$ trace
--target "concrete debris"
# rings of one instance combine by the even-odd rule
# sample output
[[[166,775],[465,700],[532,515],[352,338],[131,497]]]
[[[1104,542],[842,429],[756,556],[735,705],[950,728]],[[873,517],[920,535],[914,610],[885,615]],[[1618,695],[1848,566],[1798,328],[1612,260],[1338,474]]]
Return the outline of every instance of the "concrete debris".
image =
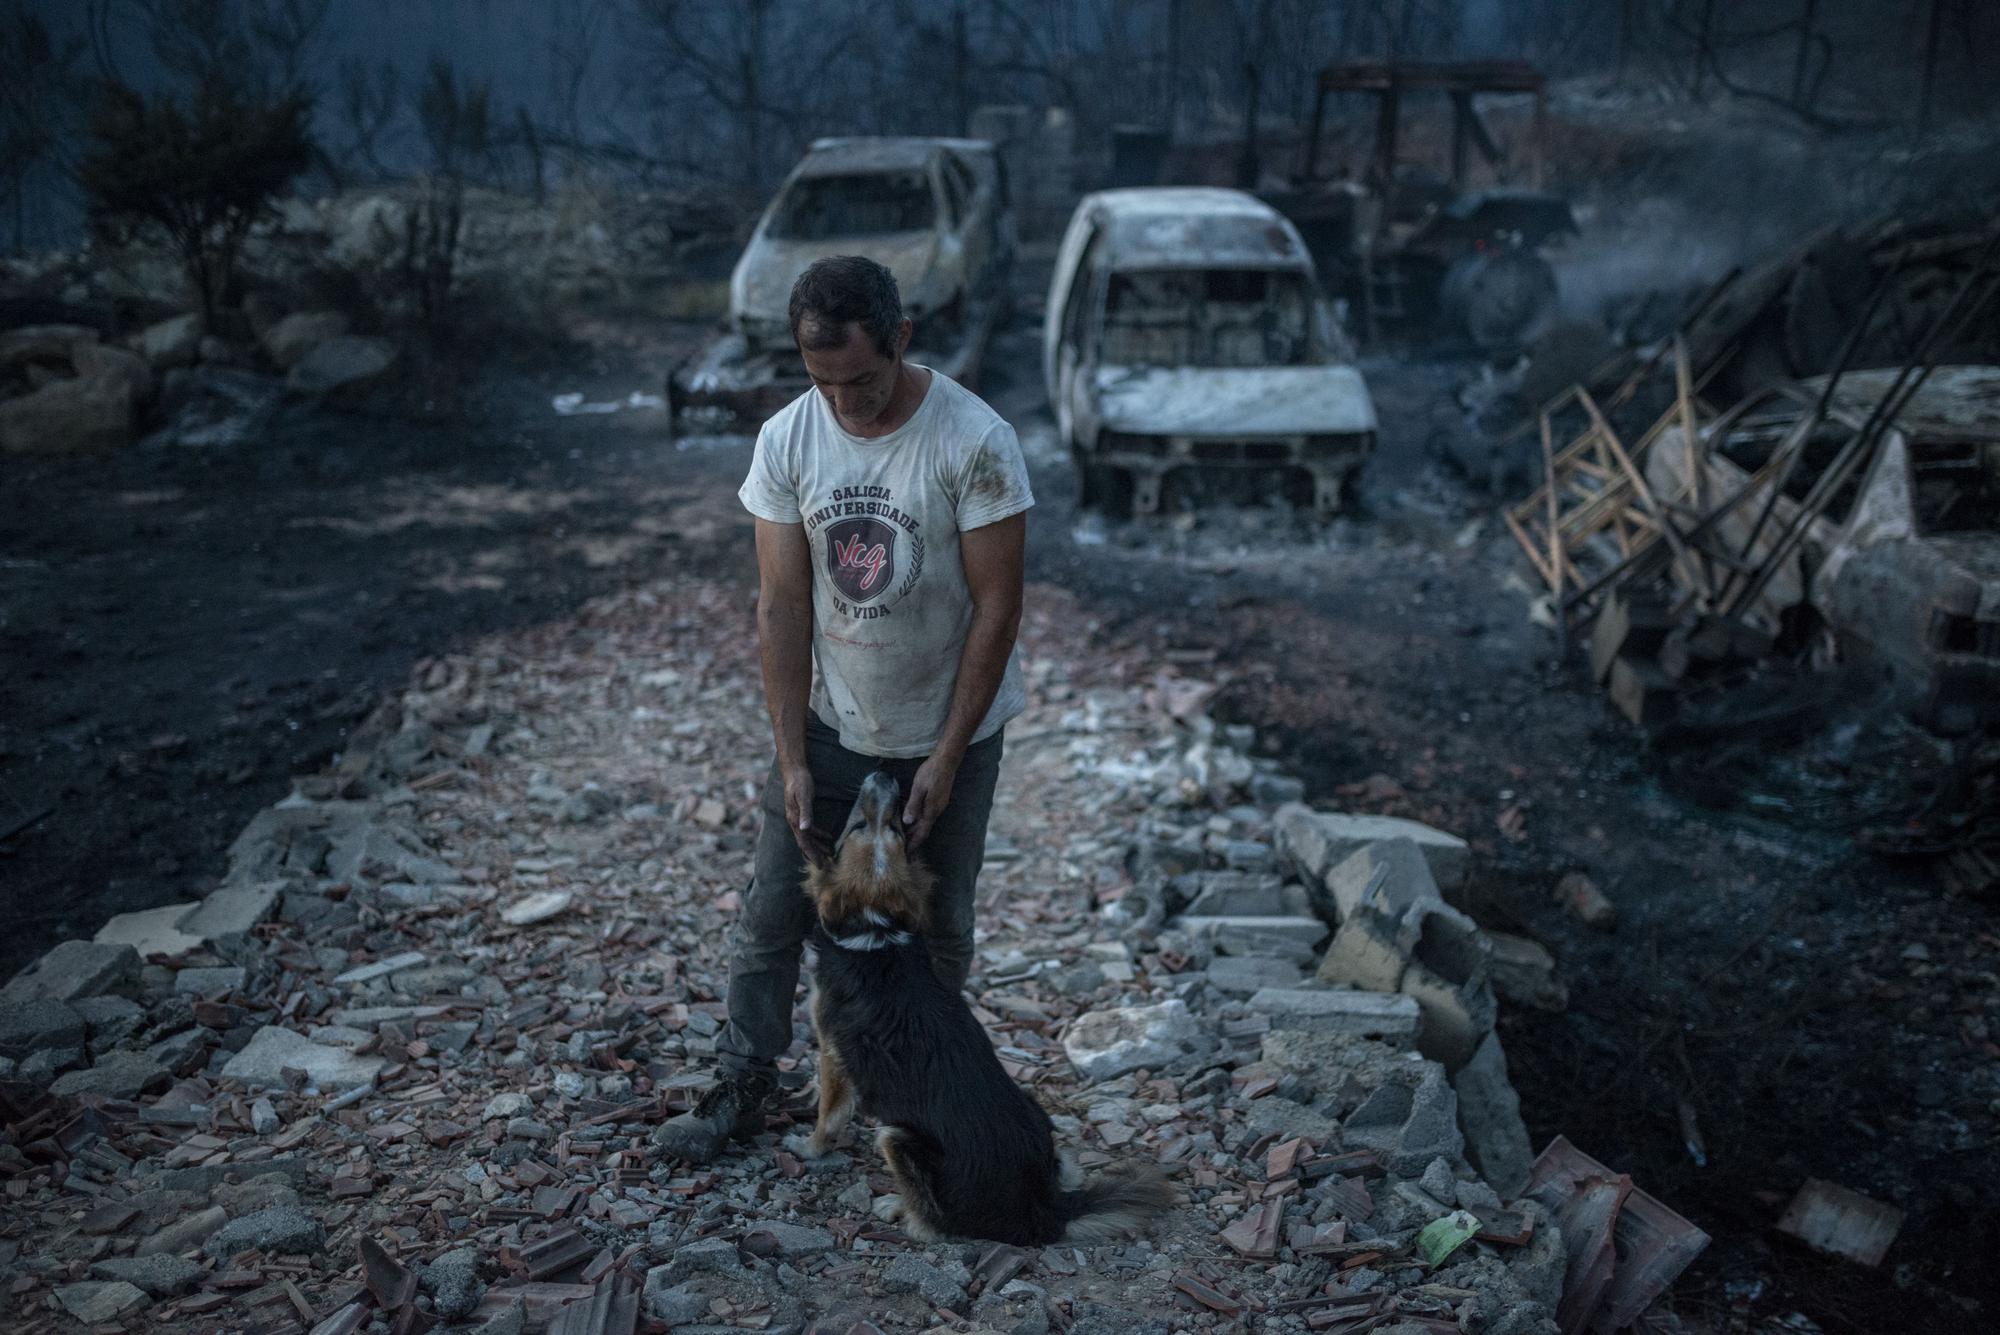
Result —
[[[1416,1038],[1420,1025],[1419,1005],[1407,996],[1370,992],[1326,990],[1264,988],[1250,998],[1250,1008],[1270,1016],[1274,1027],[1330,1031],[1402,1042]]]
[[[191,1290],[204,1272],[200,1265],[181,1256],[168,1253],[158,1253],[144,1257],[110,1257],[92,1264],[89,1271],[93,1276],[103,1280],[128,1282],[154,1298],[170,1297]]]
[[[1295,801],[1280,808],[1274,817],[1280,848],[1306,878],[1325,878],[1333,868],[1357,851],[1373,845],[1400,839],[1414,843],[1424,858],[1435,884],[1445,890],[1459,890],[1467,881],[1470,870],[1470,850],[1465,840],[1415,821],[1393,817],[1316,811]]]
[[[81,1051],[85,1035],[85,1023],[82,1015],[63,1002],[43,998],[33,1000],[0,1003],[0,1056],[20,1060],[35,1052],[51,1049],[70,1049]]]
[[[1616,907],[1586,874],[1572,871],[1560,878],[1552,892],[1552,898],[1588,926],[1604,931],[1615,930],[1618,916]]]
[[[1457,1124],[1456,1097],[1441,1070],[1432,1067],[1415,1086],[1403,1083],[1384,1083],[1347,1117],[1343,1127],[1346,1142],[1378,1151],[1390,1172],[1405,1177],[1419,1176],[1434,1158],[1462,1159],[1465,1145]]]
[[[1030,1335],[1182,1329],[1195,1309],[1228,1322],[1287,1303],[1290,1330],[1461,1318],[1467,1329],[1534,1331],[1562,1292],[1562,1231],[1539,1203],[1514,1199],[1523,1148],[1490,1011],[1472,1005],[1493,947],[1438,895],[1431,860],[1401,834],[1297,877],[1251,854],[1284,846],[1275,803],[1297,796],[1254,760],[1247,785],[1228,758],[1251,756],[1256,738],[1220,728],[1188,703],[1209,692],[1069,679],[1057,665],[1089,661],[1073,610],[1031,608],[1022,639],[1033,704],[1009,749],[1010,785],[995,812],[970,997],[1005,1067],[1050,1112],[1059,1147],[1090,1177],[1118,1164],[1160,1164],[1185,1201],[1136,1241],[1033,1249],[915,1243],[882,1218],[886,1183],[865,1140],[807,1164],[783,1140],[809,1122],[810,1028],[803,1006],[768,1132],[704,1168],[661,1159],[647,1137],[709,1087],[723,1024],[727,936],[754,835],[743,819],[766,754],[752,639],[676,632],[742,615],[736,590],[694,581],[593,603],[590,637],[544,627],[419,666],[410,688],[356,732],[338,767],[255,819],[231,848],[228,879],[199,903],[120,920],[121,941],[62,947],[93,970],[27,970],[0,1007],[0,1060],[31,1056],[66,1091],[117,1075],[130,1086],[82,1094],[85,1110],[19,1104],[10,1210],[48,1237],[49,1268],[22,1270],[15,1292],[32,1309],[85,1305],[171,1333],[296,1321],[334,1333],[443,1320],[498,1334],[645,1319],[679,1330],[925,1328],[939,1317]],[[1418,1230],[1461,1209],[1499,1220],[1427,1275],[1412,1251]],[[1431,1013],[1448,1002],[1466,1011],[1466,1058],[1452,1070],[1429,1057]],[[1201,742],[1231,805],[1180,793],[1188,751]],[[1394,985],[1351,988],[1355,942],[1383,951]],[[571,821],[564,804],[593,785],[617,799]],[[1333,888],[1361,879],[1348,913]],[[483,729],[476,771],[463,753]]]
[[[91,942],[69,941],[61,943],[12,979],[0,993],[0,1002],[24,1002],[41,998],[69,1002],[131,988],[138,983],[140,960],[130,945],[104,945]]]
[[[62,1075],[51,1084],[49,1092],[57,1097],[72,1098],[92,1094],[121,1099],[133,1097],[151,1088],[164,1085],[170,1076],[168,1070],[146,1054],[124,1050],[114,1050],[104,1056],[91,1068]]]
[[[528,926],[554,918],[568,909],[573,901],[573,895],[567,891],[544,891],[529,895],[511,904],[501,912],[501,920],[511,926]]]
[[[1080,1073],[1089,1080],[1102,1081],[1144,1068],[1160,1070],[1198,1047],[1203,1037],[1201,1027],[1184,1002],[1177,999],[1151,1006],[1114,1008],[1086,1013],[1070,1025],[1063,1036],[1063,1050]]]
[[[1557,1012],[1567,1009],[1568,988],[1555,973],[1555,960],[1542,945],[1526,937],[1490,931],[1487,936],[1491,951],[1488,963],[1491,981],[1497,995],[1509,1004]]]
[[[315,1042],[291,1030],[273,1025],[260,1028],[247,1046],[228,1060],[220,1074],[254,1088],[279,1088],[287,1086],[286,1071],[302,1072],[307,1082],[325,1091],[342,1091],[370,1083],[386,1064],[381,1056],[360,1056],[339,1048]]]
[[[205,1250],[214,1257],[225,1260],[243,1251],[253,1249],[263,1253],[309,1254],[322,1250],[326,1243],[326,1229],[315,1218],[296,1206],[273,1206],[232,1221],[215,1232],[205,1244]]]
[[[1815,1250],[1873,1267],[1881,1264],[1902,1225],[1903,1211],[1833,1183],[1810,1177],[1799,1189],[1775,1228]]]
[[[934,1264],[918,1255],[906,1253],[896,1258],[884,1275],[884,1286],[892,1292],[914,1292],[941,1307],[954,1307],[962,1302],[971,1276],[962,1263],[953,1262],[946,1266]]]
[[[420,1281],[421,1289],[432,1297],[438,1315],[450,1321],[462,1320],[473,1313],[487,1289],[478,1276],[480,1257],[473,1249],[461,1249],[446,1253],[422,1268]]]
[[[1467,1158],[1489,1185],[1504,1198],[1517,1197],[1526,1186],[1533,1157],[1528,1136],[1519,1111],[1519,1099],[1508,1079],[1505,1056],[1497,1033],[1487,1033],[1471,1058],[1451,1079],[1458,1103],[1458,1119],[1465,1136]]]
[[[106,1281],[90,1281],[60,1286],[55,1291],[56,1300],[71,1317],[86,1325],[114,1322],[147,1304],[147,1294],[133,1284],[119,1280]]]
[[[201,949],[205,944],[202,937],[182,930],[179,924],[199,906],[194,903],[183,903],[117,915],[95,934],[94,942],[107,945],[129,945],[145,960],[157,955],[173,957]]]

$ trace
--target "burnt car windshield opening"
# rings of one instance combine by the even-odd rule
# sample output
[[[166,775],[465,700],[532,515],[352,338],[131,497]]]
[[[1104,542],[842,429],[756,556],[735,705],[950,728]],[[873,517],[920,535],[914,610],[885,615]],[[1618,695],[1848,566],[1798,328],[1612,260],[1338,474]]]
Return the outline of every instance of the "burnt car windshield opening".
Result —
[[[1314,356],[1311,288],[1304,275],[1293,271],[1257,269],[1122,270],[1111,275],[1107,292],[1101,358],[1106,365],[1244,368],[1310,364]]]
[[[930,182],[922,171],[804,177],[791,184],[767,234],[776,239],[813,241],[927,230],[935,225],[937,210]]]
[[[1913,498],[1919,532],[1926,535],[1985,533],[2000,535],[2000,446],[1976,443],[1921,441],[1912,444]]]

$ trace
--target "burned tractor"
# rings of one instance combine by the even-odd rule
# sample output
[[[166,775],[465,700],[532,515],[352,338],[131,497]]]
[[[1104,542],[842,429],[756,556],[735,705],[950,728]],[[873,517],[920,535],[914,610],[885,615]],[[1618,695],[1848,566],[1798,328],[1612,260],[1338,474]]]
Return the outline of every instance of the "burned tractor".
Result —
[[[1578,231],[1568,200],[1542,190],[1546,88],[1541,73],[1518,61],[1450,64],[1364,63],[1334,66],[1322,71],[1300,168],[1288,186],[1264,196],[1299,228],[1330,295],[1345,300],[1362,338],[1467,338],[1490,354],[1519,348],[1555,314],[1557,299],[1556,275],[1544,251]],[[1404,99],[1415,93],[1444,93],[1452,110],[1447,175],[1407,158]],[[1329,99],[1356,94],[1372,96],[1377,107],[1372,142],[1360,173],[1334,163],[1329,143]],[[1480,95],[1533,96],[1534,106],[1526,163],[1511,162],[1479,113]],[[1492,183],[1481,189],[1468,188],[1471,150],[1486,163]]]

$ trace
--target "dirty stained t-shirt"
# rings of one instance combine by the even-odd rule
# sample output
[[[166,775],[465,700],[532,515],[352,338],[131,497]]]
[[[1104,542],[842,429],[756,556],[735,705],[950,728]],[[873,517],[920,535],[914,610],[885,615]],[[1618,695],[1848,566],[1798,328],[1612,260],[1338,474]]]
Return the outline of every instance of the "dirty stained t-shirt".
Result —
[[[1014,428],[975,395],[934,370],[924,397],[907,423],[886,436],[862,439],[843,430],[819,391],[810,389],[764,424],[739,498],[752,514],[775,523],[804,525],[813,560],[814,659],[813,711],[855,752],[889,758],[921,757],[933,750],[944,726],[973,609],[960,558],[959,534],[1025,511],[1034,501]],[[998,693],[971,740],[987,739],[1026,706],[1017,650],[1010,655]]]

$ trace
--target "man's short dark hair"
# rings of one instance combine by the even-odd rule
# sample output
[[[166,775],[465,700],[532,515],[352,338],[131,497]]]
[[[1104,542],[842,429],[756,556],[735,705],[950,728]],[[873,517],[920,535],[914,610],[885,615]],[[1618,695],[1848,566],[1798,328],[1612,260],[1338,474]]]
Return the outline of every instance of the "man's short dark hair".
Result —
[[[893,358],[903,313],[895,277],[888,268],[864,256],[826,256],[810,265],[793,284],[789,304],[789,328],[802,350],[829,351],[846,345],[846,325],[857,322],[881,355]]]

